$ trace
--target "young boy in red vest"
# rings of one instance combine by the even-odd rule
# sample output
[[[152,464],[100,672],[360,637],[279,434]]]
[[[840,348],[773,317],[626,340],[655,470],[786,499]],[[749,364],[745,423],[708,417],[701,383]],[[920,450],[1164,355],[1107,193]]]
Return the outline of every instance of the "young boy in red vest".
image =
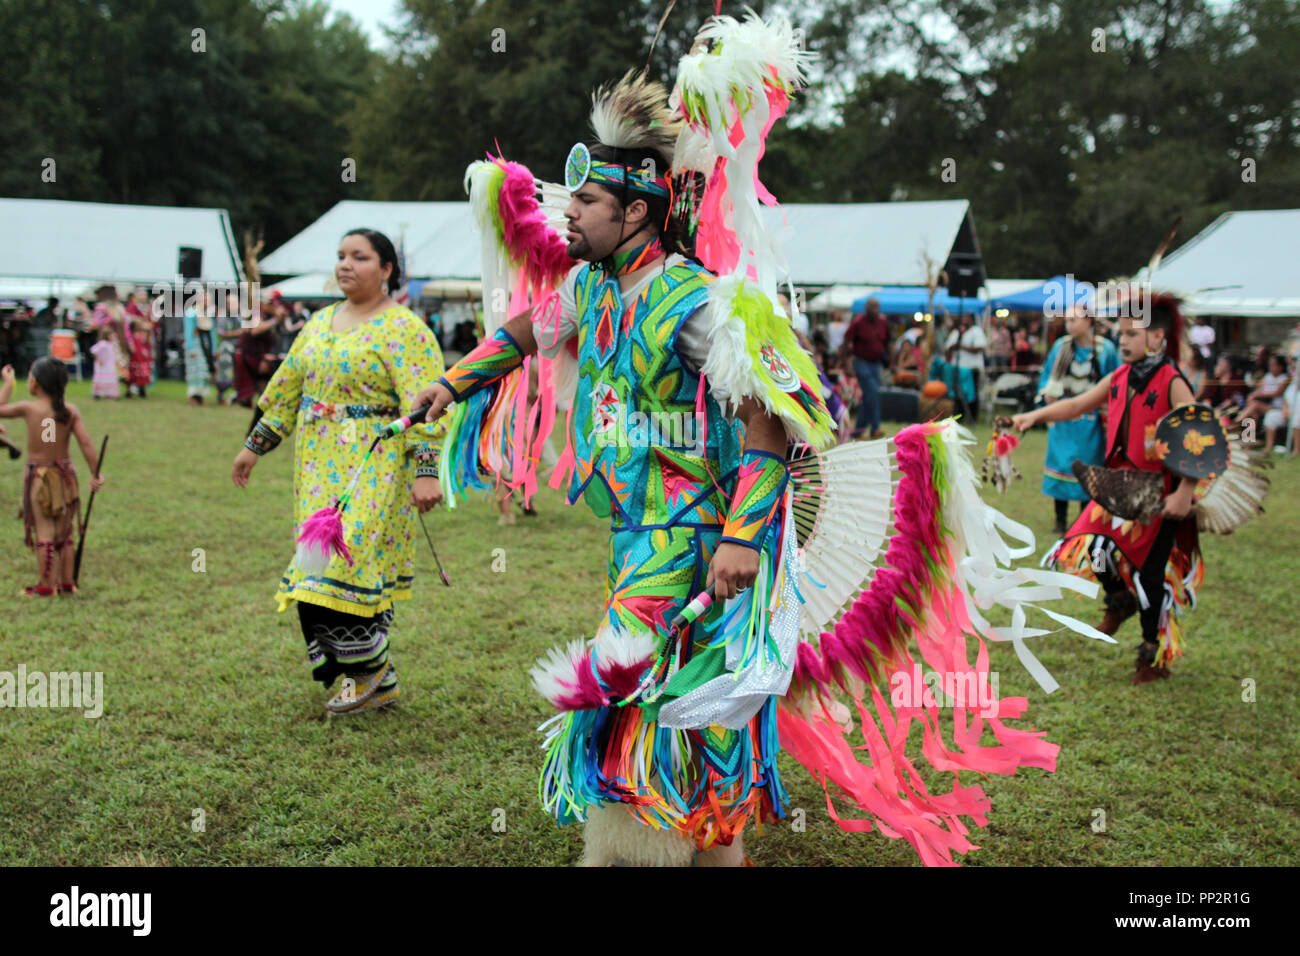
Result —
[[[1190,603],[1203,578],[1195,518],[1188,518],[1197,481],[1179,477],[1165,469],[1154,447],[1157,424],[1171,410],[1194,401],[1191,387],[1175,363],[1182,322],[1178,299],[1169,295],[1143,295],[1136,300],[1138,318],[1119,320],[1119,350],[1123,365],[1086,393],[1013,418],[1014,426],[1022,431],[1038,423],[1068,420],[1106,404],[1107,414],[1106,468],[1163,472],[1165,497],[1161,514],[1148,525],[1114,517],[1094,501],[1087,504],[1078,520],[1048,554],[1048,561],[1056,569],[1098,579],[1105,592],[1106,615],[1098,629],[1113,635],[1127,618],[1140,610],[1143,642],[1139,647],[1134,683],[1145,683],[1169,675],[1169,664],[1182,654],[1181,629],[1176,619]]]

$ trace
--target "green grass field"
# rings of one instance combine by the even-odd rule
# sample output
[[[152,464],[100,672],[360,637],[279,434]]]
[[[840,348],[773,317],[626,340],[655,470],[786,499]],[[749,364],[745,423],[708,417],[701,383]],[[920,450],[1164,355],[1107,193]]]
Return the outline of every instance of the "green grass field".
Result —
[[[272,594],[292,551],[291,453],[287,445],[263,460],[242,492],[228,477],[250,413],[240,409],[187,406],[180,383],[163,383],[147,401],[90,402],[88,384],[71,386],[95,442],[109,432],[105,488],[95,503],[79,597],[47,601],[17,596],[36,577],[34,557],[21,546],[21,522],[9,521],[0,560],[6,604],[0,642],[0,671],[101,671],[104,675],[105,713],[97,720],[66,709],[0,710],[0,864],[83,865],[566,865],[579,859],[580,831],[559,827],[538,808],[536,783],[541,754],[535,729],[552,711],[528,685],[527,667],[552,645],[592,630],[603,604],[605,527],[583,507],[569,508],[549,489],[536,501],[540,516],[501,529],[488,503],[432,513],[428,522],[454,586],[442,587],[421,540],[414,600],[398,606],[392,642],[405,696],[391,711],[325,720],[322,689],[309,679],[296,613],[276,614]],[[1138,621],[1126,624],[1115,647],[1065,635],[1031,642],[1062,688],[1048,698],[1036,687],[1005,644],[990,649],[1003,694],[1029,696],[1027,720],[1062,746],[1058,772],[1028,771],[982,781],[994,809],[966,865],[1272,865],[1300,863],[1300,666],[1297,662],[1296,542],[1300,537],[1300,463],[1288,459],[1275,468],[1267,514],[1231,537],[1205,540],[1208,571],[1198,610],[1187,619],[1187,653],[1168,682],[1130,687]],[[768,826],[746,846],[759,865],[917,865],[917,857],[903,841],[844,833],[828,818],[823,791],[795,762],[782,758],[792,806],[805,810],[806,830]],[[1039,492],[1044,432],[1030,434],[1015,459],[1027,477],[994,504],[1050,541],[1051,507]],[[12,519],[19,503],[22,463],[0,460],[0,505]],[[1067,597],[1058,609],[1096,621],[1100,604]],[[505,572],[491,570],[496,548],[505,549]],[[1255,681],[1255,701],[1242,700],[1246,679]],[[195,572],[198,548],[207,571]]]

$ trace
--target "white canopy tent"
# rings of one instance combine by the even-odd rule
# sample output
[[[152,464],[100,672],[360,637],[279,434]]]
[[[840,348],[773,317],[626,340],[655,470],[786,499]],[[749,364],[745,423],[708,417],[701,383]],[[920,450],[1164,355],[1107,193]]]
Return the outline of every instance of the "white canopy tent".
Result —
[[[1300,209],[1228,212],[1165,258],[1151,280],[1154,288],[1178,292],[1187,298],[1182,309],[1189,314],[1271,318],[1300,317],[1300,281],[1297,277],[1295,259],[1300,246]]]
[[[279,293],[283,298],[291,300],[306,299],[332,299],[343,298],[342,293],[332,273],[317,272],[306,274],[283,280],[263,289],[263,294]]]
[[[983,298],[988,301],[1043,286],[1047,282],[1047,278],[1039,279],[1001,279],[989,278],[985,281]]]
[[[829,312],[837,310],[850,310],[856,300],[880,290],[878,286],[834,285],[822,291],[808,301],[805,310],[811,314]]]
[[[852,204],[787,204],[778,209],[762,208],[767,222],[783,242],[783,251],[793,282],[803,287],[867,282],[879,285],[917,285],[925,282],[927,257],[933,270],[944,268],[970,210],[966,200],[913,202]],[[368,227],[384,232],[395,244],[404,243],[407,273],[412,276],[457,279],[479,278],[481,270],[478,231],[468,202],[375,202],[342,200],[311,225],[261,261],[263,275],[295,275],[320,271],[335,261],[340,237],[351,228]]]
[[[261,261],[260,267],[264,275],[297,275],[330,269],[337,258],[338,245],[344,233],[359,227],[377,229],[405,251],[407,275],[414,277],[477,279],[481,274],[480,247],[477,238],[477,228],[468,202],[385,202],[346,200],[338,203],[313,223]]]
[[[245,278],[226,210],[31,199],[0,199],[0,252],[2,256],[0,291],[37,291],[34,297],[79,295],[91,286],[109,282],[123,286],[175,281],[178,273],[180,247],[201,249],[203,280],[237,283]]]

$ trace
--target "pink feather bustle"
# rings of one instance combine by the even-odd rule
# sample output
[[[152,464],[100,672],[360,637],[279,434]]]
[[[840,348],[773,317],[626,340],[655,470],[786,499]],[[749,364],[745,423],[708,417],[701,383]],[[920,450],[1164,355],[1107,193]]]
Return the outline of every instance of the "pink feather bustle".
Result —
[[[906,839],[926,865],[954,865],[953,854],[975,850],[964,817],[978,827],[986,825],[990,801],[979,786],[963,786],[955,776],[961,770],[1009,775],[1022,766],[1054,770],[1058,748],[1037,731],[1017,729],[1003,722],[1025,716],[1026,698],[1000,697],[991,682],[987,647],[977,635],[975,660],[971,662],[966,635],[975,633],[958,579],[960,560],[942,526],[943,502],[934,480],[928,436],[940,426],[915,424],[896,436],[896,461],[901,475],[894,500],[894,532],[882,566],[833,629],[820,635],[819,647],[800,643],[790,690],[777,709],[781,746],[821,782],[827,793],[829,815],[847,832],[878,830],[888,837]],[[921,664],[975,693],[975,701],[963,698],[947,706],[929,695],[904,691],[918,683]],[[936,771],[953,774],[953,787],[947,794],[930,790],[909,755],[909,735],[918,724],[922,733],[921,756]],[[831,793],[837,793],[863,817],[840,816]],[[836,688],[848,692],[848,707],[833,699]],[[876,683],[888,672],[890,691],[883,693]],[[998,742],[986,745],[981,738],[987,728]],[[914,674],[911,685],[899,677]],[[908,647],[914,642],[920,661]]]
[[[345,540],[340,511],[336,505],[317,510],[303,522],[297,541],[296,561],[300,569],[309,574],[322,574],[334,556],[342,556],[350,566],[355,563]]]

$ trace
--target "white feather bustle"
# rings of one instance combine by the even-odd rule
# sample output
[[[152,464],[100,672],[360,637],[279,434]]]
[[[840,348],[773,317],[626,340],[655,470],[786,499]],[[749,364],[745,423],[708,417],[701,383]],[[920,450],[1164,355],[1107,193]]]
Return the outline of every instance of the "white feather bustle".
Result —
[[[654,656],[657,650],[658,642],[654,634],[647,630],[633,632],[623,628],[611,627],[607,622],[601,626],[593,643],[593,647],[598,666],[602,666],[608,663],[629,667]]]
[[[578,668],[587,666],[587,644],[581,639],[575,639],[562,648],[551,648],[545,658],[539,658],[529,673],[535,689],[556,707],[559,701],[571,693],[578,682]]]

